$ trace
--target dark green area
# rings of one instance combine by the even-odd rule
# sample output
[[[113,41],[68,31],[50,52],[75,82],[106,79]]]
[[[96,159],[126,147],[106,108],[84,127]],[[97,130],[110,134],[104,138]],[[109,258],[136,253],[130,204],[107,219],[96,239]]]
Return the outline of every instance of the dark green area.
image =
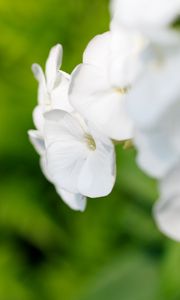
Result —
[[[179,31],[180,27],[180,16],[178,16],[172,23],[171,25],[173,29],[174,27],[174,29]]]
[[[75,65],[81,62],[82,53],[87,43],[94,35],[108,30],[109,19],[108,0],[31,0],[27,1],[17,0],[0,0],[0,151],[0,300],[7,300],[158,300],[180,300],[180,245],[167,239],[160,234],[155,225],[151,213],[153,203],[157,197],[155,183],[143,175],[135,165],[135,154],[133,150],[124,151],[119,145],[117,156],[118,164],[118,173],[116,185],[111,195],[103,199],[89,200],[87,209],[85,213],[74,212],[64,205],[57,195],[52,185],[46,181],[39,168],[39,158],[30,144],[27,137],[27,130],[33,127],[31,114],[36,102],[37,85],[30,71],[30,67],[33,62],[44,64],[51,46],[59,42],[64,45],[64,58],[63,67],[65,71],[71,72]]]

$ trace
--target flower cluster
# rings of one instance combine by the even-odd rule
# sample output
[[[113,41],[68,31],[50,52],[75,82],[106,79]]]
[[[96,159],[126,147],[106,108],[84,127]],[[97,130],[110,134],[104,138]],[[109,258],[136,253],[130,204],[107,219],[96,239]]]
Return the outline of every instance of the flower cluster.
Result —
[[[33,111],[33,118],[36,130],[29,130],[30,140],[39,154],[42,171],[49,181],[53,183],[61,198],[73,209],[83,211],[86,206],[86,197],[94,198],[109,195],[114,185],[116,177],[116,164],[114,144],[132,141],[138,150],[137,162],[144,171],[158,180],[160,189],[160,199],[155,206],[154,211],[155,218],[160,229],[167,234],[175,239],[180,240],[180,188],[178,182],[180,178],[180,138],[179,134],[180,120],[180,77],[178,73],[180,66],[180,36],[178,30],[180,7],[180,0],[111,0],[111,21],[109,31],[95,37],[90,42],[84,52],[82,62],[70,75],[60,70],[63,53],[62,46],[58,44],[51,49],[47,60],[44,74],[40,66],[35,63],[32,67],[33,73],[38,82],[38,104]]]

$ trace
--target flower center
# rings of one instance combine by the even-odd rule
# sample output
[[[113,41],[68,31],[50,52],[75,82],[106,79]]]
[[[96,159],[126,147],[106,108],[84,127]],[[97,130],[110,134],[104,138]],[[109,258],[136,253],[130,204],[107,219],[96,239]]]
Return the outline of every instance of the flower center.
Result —
[[[90,150],[95,151],[96,149],[96,144],[92,136],[88,134],[85,134],[85,140],[87,145]]]
[[[116,93],[123,95],[127,94],[130,88],[129,86],[125,87],[115,87],[114,90]]]

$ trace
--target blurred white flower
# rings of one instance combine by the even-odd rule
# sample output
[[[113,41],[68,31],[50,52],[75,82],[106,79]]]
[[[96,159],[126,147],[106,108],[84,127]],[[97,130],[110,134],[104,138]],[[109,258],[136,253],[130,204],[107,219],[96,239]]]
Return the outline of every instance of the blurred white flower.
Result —
[[[180,146],[180,78],[179,74],[180,66],[180,35],[172,26],[179,17],[180,13],[180,0],[116,0],[112,0],[111,5],[113,20],[113,24],[115,24],[117,31],[124,26],[131,36],[134,31],[139,31],[139,34],[144,36],[146,40],[143,47],[138,52],[134,61],[143,67],[139,71],[137,67],[134,70],[139,72],[135,75],[136,81],[131,90],[129,91],[126,102],[129,115],[132,119],[134,126],[134,142],[138,151],[138,155],[137,160],[140,167],[149,175],[159,179],[159,184],[160,198],[154,208],[154,216],[160,230],[173,239],[180,241]],[[117,36],[114,41],[118,42]]]
[[[127,101],[127,109],[134,123],[135,129],[134,139],[138,150],[138,162],[142,169],[146,171],[150,175],[158,178],[164,176],[180,157],[180,140],[179,136],[180,120],[180,76],[177,76],[177,72],[180,68],[180,40],[178,35],[177,41],[168,46],[159,46],[153,49],[154,53],[151,60],[147,63],[146,69],[141,79],[136,84],[130,92]]]
[[[70,77],[70,75],[64,72],[59,70],[60,66],[61,68],[63,51],[61,44],[57,44],[57,45],[53,47],[50,51],[48,58],[46,62],[45,75],[43,72],[41,67],[37,64],[32,64],[32,69],[33,73],[39,84],[38,91],[38,105],[35,109],[33,113],[33,117],[35,125],[38,130],[43,131],[43,124],[44,122],[43,113],[51,109],[62,109],[66,111],[72,111],[72,108],[68,100],[68,92]]]
[[[132,29],[125,29],[114,20],[111,25],[112,33],[112,51],[117,52],[112,55],[110,72],[111,78],[116,84],[121,83],[127,84],[131,81],[132,85],[126,98],[126,110],[134,125],[134,143],[138,150],[138,156],[137,160],[140,167],[150,175],[158,178],[164,176],[177,160],[180,153],[180,144],[178,128],[179,128],[178,106],[180,95],[180,77],[175,75],[180,66],[180,37],[178,33],[170,30],[164,30],[156,31],[156,35],[150,39],[150,36],[146,37],[137,31]]]
[[[56,110],[45,113],[45,141],[46,147],[47,167],[51,175],[52,180],[55,184],[57,186],[71,193],[80,194],[90,197],[101,197],[109,194],[111,191],[114,185],[116,175],[115,156],[114,147],[111,141],[107,138],[98,133],[98,131],[93,128],[88,128],[82,119],[74,114],[70,114],[64,111]]]
[[[28,132],[30,140],[36,150],[40,156],[40,163],[42,171],[45,177],[53,184],[54,184],[52,177],[49,171],[47,166],[46,151],[45,146],[44,139],[40,132],[36,130],[29,130]],[[75,210],[84,211],[86,207],[86,197],[80,194],[76,193],[71,193],[58,187],[58,185],[54,185],[57,192],[65,203],[71,208]]]
[[[143,56],[144,52],[149,45],[148,39],[144,37],[141,33],[136,30],[127,30],[124,26],[119,26],[115,20],[112,20],[111,25],[110,55],[109,68],[110,75],[109,75],[112,86],[121,87],[127,87],[132,88],[135,83],[143,71],[144,65],[144,60]]]
[[[111,0],[111,10],[113,16],[119,24],[126,26],[129,28],[137,29],[145,32],[158,29],[169,26],[180,14],[180,0]]]
[[[112,36],[110,32],[105,33],[97,36],[90,42],[85,51],[83,57],[83,64],[81,64],[76,68],[72,74],[72,77],[70,85],[70,101],[72,105],[84,118],[92,123],[105,135],[114,140],[124,140],[132,138],[132,124],[125,110],[126,95],[130,86],[118,85],[111,83],[110,72],[110,66],[112,58],[111,55],[111,48]]]
[[[179,185],[180,179],[180,163],[178,163],[175,168],[172,169],[161,181],[159,187],[160,191],[160,195],[161,195],[159,200],[154,207],[154,216],[159,229],[167,235],[175,240],[180,241],[180,183]]]

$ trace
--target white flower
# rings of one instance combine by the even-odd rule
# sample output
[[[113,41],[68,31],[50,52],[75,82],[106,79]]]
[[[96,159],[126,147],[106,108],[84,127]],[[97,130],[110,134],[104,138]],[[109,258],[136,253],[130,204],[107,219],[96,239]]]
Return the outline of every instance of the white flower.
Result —
[[[175,22],[180,13],[180,0],[116,0],[112,0],[111,5],[113,16],[113,23],[120,31],[123,25],[131,36],[136,31],[145,36],[146,41],[138,53],[134,61],[141,67],[139,72],[138,67],[135,68],[135,81],[127,96],[127,110],[134,124],[134,144],[136,145],[138,152],[137,160],[140,167],[149,175],[159,179],[160,198],[154,208],[154,216],[160,230],[173,239],[180,241],[180,187],[179,183],[180,179],[180,110],[180,78],[179,74],[180,66],[180,37],[171,25]],[[114,42],[118,42],[117,36]],[[134,65],[131,61],[129,65]]]
[[[113,17],[122,25],[126,26],[130,28],[134,28],[138,29],[142,31],[146,31],[159,29],[163,27],[166,27],[177,18],[180,13],[180,0],[111,0],[111,9]]]
[[[87,128],[86,124],[81,120],[79,116],[73,115],[61,110],[54,110],[45,114],[45,138],[47,161],[47,167],[51,175],[51,177],[55,185],[71,193],[80,194],[90,197],[101,197],[109,194],[114,186],[116,172],[115,163],[115,156],[114,147],[111,141],[92,128]]]
[[[70,77],[70,75],[64,72],[59,70],[60,66],[61,68],[63,51],[61,44],[57,44],[57,45],[53,47],[50,51],[48,58],[46,62],[45,75],[43,72],[41,67],[37,64],[32,64],[32,70],[36,79],[37,79],[39,83],[38,94],[38,105],[33,112],[34,122],[38,130],[43,131],[43,124],[44,122],[43,113],[48,110],[53,109],[62,109],[66,111],[72,111],[72,108],[68,100],[68,92]]]
[[[177,72],[180,68],[180,44],[179,39],[175,43],[168,47],[157,47],[151,60],[147,65],[146,71],[140,80],[138,81],[129,94],[127,101],[128,112],[133,120],[135,128],[134,140],[138,150],[138,162],[142,169],[146,171],[150,175],[159,178],[163,177],[177,161],[180,156],[180,142],[179,135],[180,121],[179,117],[180,113],[180,76],[177,75]]]
[[[38,105],[35,109],[33,113],[33,117],[35,125],[38,130],[29,130],[28,134],[31,142],[36,150],[40,156],[40,163],[42,171],[46,178],[53,184],[54,184],[52,177],[47,167],[46,152],[44,140],[44,113],[53,109],[63,109],[67,111],[72,111],[72,107],[69,103],[68,97],[68,93],[70,78],[68,74],[64,72],[59,70],[62,62],[62,57],[63,53],[62,46],[58,44],[51,49],[46,64],[45,76],[40,66],[36,64],[33,65],[32,68],[34,74],[39,83],[38,92]],[[58,187],[58,185],[55,185],[56,190],[64,202],[70,207],[75,210],[85,211],[86,203],[86,197],[80,194],[70,193]]]
[[[119,26],[115,20],[112,20],[111,25],[111,30],[110,53],[110,60],[109,64],[110,80],[112,85],[118,87],[127,87],[132,88],[135,83],[143,71],[144,66],[144,62],[143,55],[145,50],[149,45],[149,41],[142,34],[135,30],[128,30],[121,26]]]
[[[157,224],[160,230],[167,235],[172,238],[178,241],[180,241],[180,183],[180,161],[175,168],[174,168],[161,180],[160,185],[160,193],[161,195],[159,200],[156,204],[154,208],[154,216]]]
[[[72,105],[84,118],[92,123],[105,135],[114,140],[124,140],[132,138],[132,124],[126,113],[124,105],[126,101],[126,96],[129,86],[118,86],[112,83],[110,77],[111,48],[111,39],[112,37],[110,31],[103,34],[96,36],[89,44],[86,49],[83,56],[83,64],[79,65],[72,74],[69,95],[70,93],[70,101]]]
[[[42,171],[45,177],[53,184],[54,184],[52,177],[49,171],[47,166],[46,153],[44,139],[40,132],[36,130],[29,130],[28,132],[30,140],[36,150],[40,156],[40,163]],[[58,187],[58,185],[54,185],[57,192],[65,203],[71,208],[75,210],[84,211],[86,207],[86,197],[80,194],[71,193]]]

